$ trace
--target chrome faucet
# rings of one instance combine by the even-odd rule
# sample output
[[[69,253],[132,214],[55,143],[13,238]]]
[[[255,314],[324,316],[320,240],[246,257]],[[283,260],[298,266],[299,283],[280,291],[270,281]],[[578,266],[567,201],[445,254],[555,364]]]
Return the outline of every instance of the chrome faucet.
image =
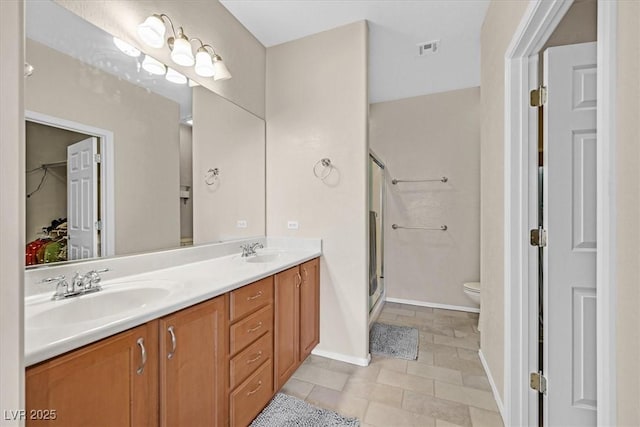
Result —
[[[256,242],[240,246],[242,250],[242,254],[241,257],[245,257],[254,256],[256,255],[256,249],[259,248],[264,248],[264,244],[257,242]]]
[[[64,275],[43,279],[42,282],[47,283],[56,282],[56,291],[52,297],[53,300],[59,300],[82,295],[99,291],[103,288],[100,286],[101,279],[100,274],[109,271],[109,269],[103,269],[99,270],[92,270],[81,276],[77,271],[71,281],[71,284],[68,283]]]

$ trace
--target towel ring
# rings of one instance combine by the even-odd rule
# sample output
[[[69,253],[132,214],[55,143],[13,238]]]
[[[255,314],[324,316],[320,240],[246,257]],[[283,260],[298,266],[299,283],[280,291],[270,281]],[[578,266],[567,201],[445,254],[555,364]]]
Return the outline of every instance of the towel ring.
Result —
[[[215,183],[218,178],[220,173],[218,168],[210,168],[205,175],[205,183],[210,186],[215,184]]]
[[[334,168],[329,158],[324,158],[315,163],[313,168],[313,172],[316,177],[323,181],[330,175]],[[324,168],[319,170],[318,167],[320,165]]]

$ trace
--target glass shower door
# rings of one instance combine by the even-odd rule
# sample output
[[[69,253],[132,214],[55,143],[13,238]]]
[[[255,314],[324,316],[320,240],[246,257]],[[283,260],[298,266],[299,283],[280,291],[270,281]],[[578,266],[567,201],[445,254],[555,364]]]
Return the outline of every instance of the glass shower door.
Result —
[[[383,163],[370,153],[369,160],[369,253],[370,257],[369,264],[369,310],[371,311],[379,300],[384,291],[384,273],[383,258],[384,252],[383,219],[384,194],[385,182],[385,167]]]

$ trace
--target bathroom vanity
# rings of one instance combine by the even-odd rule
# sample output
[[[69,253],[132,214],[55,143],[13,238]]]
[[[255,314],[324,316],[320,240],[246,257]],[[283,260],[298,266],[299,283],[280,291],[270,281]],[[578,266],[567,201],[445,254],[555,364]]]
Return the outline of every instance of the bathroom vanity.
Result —
[[[237,254],[128,277],[104,285],[104,290],[75,300],[108,297],[112,292],[124,292],[122,282],[136,295],[144,295],[138,289],[149,289],[156,279],[161,286],[177,287],[164,304],[158,302],[136,308],[138,315],[124,314],[120,320],[109,319],[92,331],[78,332],[69,326],[66,333],[51,334],[48,342],[38,316],[48,315],[37,304],[52,305],[60,301],[40,301],[36,295],[27,300],[25,316],[27,363],[35,361],[26,371],[26,397],[28,425],[99,426],[246,426],[255,418],[319,342],[319,250],[281,250],[243,259]],[[78,348],[75,343],[83,342],[82,335],[90,335],[101,329],[112,331],[114,322],[122,330]],[[61,353],[41,361],[51,350]],[[48,330],[63,329],[69,325],[61,324]],[[72,309],[74,301],[61,301]]]

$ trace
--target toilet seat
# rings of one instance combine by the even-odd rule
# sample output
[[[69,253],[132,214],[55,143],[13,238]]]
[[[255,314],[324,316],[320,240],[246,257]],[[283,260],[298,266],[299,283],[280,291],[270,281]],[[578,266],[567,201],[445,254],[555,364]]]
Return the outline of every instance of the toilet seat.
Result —
[[[469,282],[463,284],[464,290],[469,292],[480,293],[480,282]]]

